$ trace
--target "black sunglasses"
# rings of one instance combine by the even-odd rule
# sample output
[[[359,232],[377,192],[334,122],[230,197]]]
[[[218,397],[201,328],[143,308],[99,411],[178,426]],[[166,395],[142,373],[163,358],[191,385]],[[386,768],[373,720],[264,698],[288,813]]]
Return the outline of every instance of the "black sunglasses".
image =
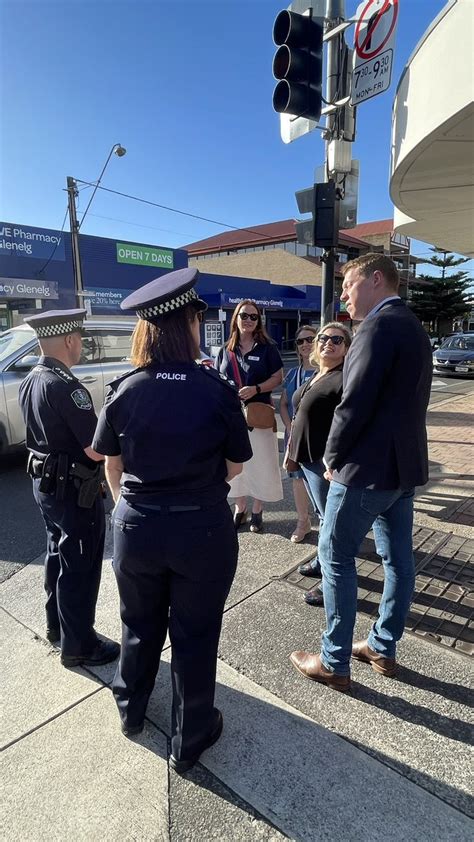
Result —
[[[337,335],[328,335],[320,334],[317,338],[318,342],[319,342],[323,345],[330,341],[335,345],[341,345],[344,341],[344,337]]]
[[[310,344],[312,344],[314,340],[315,336],[307,336],[305,337],[297,338],[296,340],[296,344],[300,346],[304,344],[306,342]]]
[[[252,322],[256,322],[258,319],[258,315],[256,314],[249,314],[245,312],[239,312],[238,316],[243,320],[248,320],[249,318]]]

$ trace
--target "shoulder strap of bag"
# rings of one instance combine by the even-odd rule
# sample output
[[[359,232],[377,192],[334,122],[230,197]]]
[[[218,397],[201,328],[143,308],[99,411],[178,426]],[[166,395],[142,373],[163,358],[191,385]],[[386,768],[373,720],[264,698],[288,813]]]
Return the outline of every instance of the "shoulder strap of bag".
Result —
[[[302,384],[303,380],[303,368],[302,363],[298,368],[296,374],[296,389],[300,388]]]
[[[228,350],[227,352],[230,362],[233,374],[234,380],[239,389],[242,388],[242,381],[240,373],[236,356],[233,351]]]

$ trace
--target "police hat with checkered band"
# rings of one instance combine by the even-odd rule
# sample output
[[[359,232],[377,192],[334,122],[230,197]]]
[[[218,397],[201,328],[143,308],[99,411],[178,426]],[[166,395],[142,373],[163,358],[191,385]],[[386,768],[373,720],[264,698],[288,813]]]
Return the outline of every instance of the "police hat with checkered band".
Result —
[[[198,311],[203,311],[207,309],[207,304],[198,297],[194,289],[199,273],[198,269],[190,268],[185,268],[165,274],[135,291],[121,302],[121,310],[135,310],[139,318],[152,322],[159,322],[163,317],[180,309],[190,304]]]
[[[86,313],[86,309],[71,309],[69,310],[58,310],[42,312],[42,313],[24,318],[24,322],[34,329],[36,334],[39,339],[67,335],[81,330]]]

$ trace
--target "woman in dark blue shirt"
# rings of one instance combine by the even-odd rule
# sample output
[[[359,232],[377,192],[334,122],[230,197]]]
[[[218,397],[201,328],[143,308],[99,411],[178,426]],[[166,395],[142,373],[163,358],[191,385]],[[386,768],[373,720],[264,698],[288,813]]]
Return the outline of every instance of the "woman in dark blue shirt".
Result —
[[[265,330],[259,308],[253,300],[242,300],[235,309],[230,324],[230,336],[225,346],[220,349],[216,362],[216,368],[236,383],[241,401],[248,407],[252,402],[272,405],[271,391],[281,384],[283,377],[283,365],[278,349]],[[232,481],[230,495],[235,501],[234,522],[237,528],[244,523],[247,517],[247,496],[253,498],[250,528],[251,532],[260,532],[262,528],[262,518],[263,502],[273,502],[283,499],[283,492],[280,472],[276,425],[262,429],[248,426],[253,455],[251,460],[245,463],[241,474]]]

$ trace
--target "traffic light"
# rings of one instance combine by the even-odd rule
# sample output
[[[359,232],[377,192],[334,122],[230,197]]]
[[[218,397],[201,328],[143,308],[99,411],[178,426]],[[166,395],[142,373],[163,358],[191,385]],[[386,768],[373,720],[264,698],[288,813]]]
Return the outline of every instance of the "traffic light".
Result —
[[[318,121],[321,115],[322,99],[323,27],[321,18],[312,18],[312,13],[303,15],[283,9],[276,17],[273,29],[273,39],[278,48],[273,60],[273,75],[278,81],[273,94],[273,106],[276,112]]]
[[[296,191],[295,195],[300,213],[311,213],[312,218],[308,220],[297,222],[295,226],[298,243],[313,246],[318,246],[324,249],[328,249],[338,246],[338,210],[336,185],[334,181],[315,184],[312,188]]]

